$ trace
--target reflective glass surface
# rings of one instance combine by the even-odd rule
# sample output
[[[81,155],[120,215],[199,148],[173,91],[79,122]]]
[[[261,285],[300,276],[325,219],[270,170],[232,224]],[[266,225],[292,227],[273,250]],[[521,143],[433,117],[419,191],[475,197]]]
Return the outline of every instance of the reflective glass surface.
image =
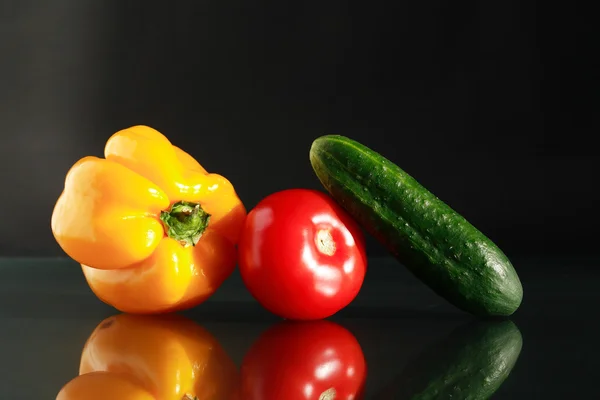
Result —
[[[94,385],[140,391],[136,399],[157,398],[240,399],[480,399],[563,399],[596,397],[596,356],[600,356],[596,315],[600,297],[596,285],[599,273],[594,260],[513,260],[524,284],[524,302],[518,312],[508,319],[477,319],[454,308],[428,289],[391,258],[372,258],[362,291],[351,305],[326,321],[300,323],[284,321],[270,314],[251,298],[236,271],[211,299],[197,308],[173,315],[146,317],[123,314],[99,301],[89,289],[77,264],[67,259],[4,259],[0,260],[0,399],[54,399],[66,384],[82,374],[73,384],[90,387]]]

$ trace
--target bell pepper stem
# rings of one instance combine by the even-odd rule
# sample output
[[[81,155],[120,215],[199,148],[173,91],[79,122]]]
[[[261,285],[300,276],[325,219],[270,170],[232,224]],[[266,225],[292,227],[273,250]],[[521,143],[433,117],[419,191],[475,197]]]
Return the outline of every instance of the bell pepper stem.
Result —
[[[208,226],[211,215],[204,211],[199,203],[180,201],[173,204],[168,211],[161,211],[160,218],[163,223],[165,230],[167,236],[176,240],[184,246],[195,246]]]

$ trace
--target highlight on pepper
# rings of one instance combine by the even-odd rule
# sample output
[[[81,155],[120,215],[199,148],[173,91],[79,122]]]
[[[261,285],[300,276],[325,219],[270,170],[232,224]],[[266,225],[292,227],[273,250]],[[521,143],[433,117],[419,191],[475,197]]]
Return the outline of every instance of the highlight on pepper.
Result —
[[[78,376],[67,383],[59,390],[56,400],[98,399],[173,400],[230,399],[239,391],[239,373],[237,367],[214,336],[193,321],[175,314],[156,316],[148,316],[128,314],[120,314],[106,319],[99,324],[88,339],[82,352]]]
[[[148,126],[133,126],[113,134],[106,143],[103,157],[87,156],[76,162],[67,173],[63,192],[58,199],[51,218],[51,226],[54,237],[66,254],[79,263],[90,287],[99,299],[123,312],[148,314],[171,312],[194,307],[209,298],[233,271],[237,261],[236,245],[247,213],[232,184],[224,176],[208,172],[190,155],[170,142],[163,134]]]

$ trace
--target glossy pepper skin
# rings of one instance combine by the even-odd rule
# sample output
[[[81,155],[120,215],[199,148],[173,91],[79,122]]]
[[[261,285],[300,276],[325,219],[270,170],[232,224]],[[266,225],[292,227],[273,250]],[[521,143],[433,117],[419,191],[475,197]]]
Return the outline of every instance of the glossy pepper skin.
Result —
[[[150,316],[127,314],[120,314],[106,319],[98,325],[85,344],[80,361],[79,376],[64,385],[57,396],[57,400],[102,399],[137,400],[230,400],[235,398],[239,385],[239,373],[235,365],[215,338],[206,330],[192,321],[177,315]]]
[[[103,371],[99,371],[79,376],[66,384],[59,393],[56,400],[75,400],[79,399],[94,400],[118,399],[123,400],[156,400],[147,390],[131,379],[125,374],[111,373]]]
[[[51,221],[52,232],[59,245],[72,258],[81,264],[86,279],[93,292],[104,302],[123,312],[148,314],[176,311],[196,306],[208,298],[234,270],[237,258],[236,246],[247,212],[229,181],[222,176],[208,172],[191,156],[174,145],[161,133],[147,126],[135,126],[118,132],[108,139],[104,152],[105,158],[87,156],[76,162],[67,174],[64,189],[55,206]]]

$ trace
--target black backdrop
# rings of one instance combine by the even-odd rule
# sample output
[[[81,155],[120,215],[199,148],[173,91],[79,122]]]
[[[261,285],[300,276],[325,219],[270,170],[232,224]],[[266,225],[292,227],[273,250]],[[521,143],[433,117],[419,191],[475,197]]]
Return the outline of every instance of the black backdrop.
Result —
[[[53,206],[62,188],[65,172],[83,155],[101,155],[105,140],[115,131],[138,123],[153,126],[197,158],[208,169],[229,177],[249,210],[268,193],[291,187],[321,188],[307,160],[310,143],[319,135],[336,132],[359,140],[390,158],[491,237],[509,255],[583,254],[595,250],[598,192],[595,181],[596,148],[585,143],[586,135],[596,134],[597,69],[592,63],[595,36],[584,10],[540,10],[531,3],[518,1],[490,2],[416,1],[371,2],[345,1],[180,1],[176,2],[64,0],[51,1],[3,1],[0,6],[0,158],[1,206],[0,255],[62,256],[48,226]],[[382,254],[384,250],[370,239],[370,254]]]

